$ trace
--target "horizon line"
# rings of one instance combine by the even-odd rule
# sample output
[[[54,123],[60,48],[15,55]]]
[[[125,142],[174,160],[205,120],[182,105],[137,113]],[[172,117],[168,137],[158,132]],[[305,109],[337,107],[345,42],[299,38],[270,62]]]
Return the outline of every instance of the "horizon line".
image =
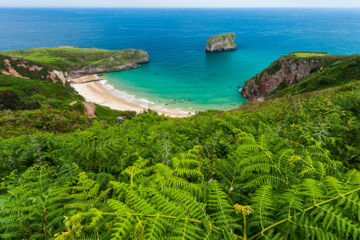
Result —
[[[360,9],[360,6],[356,7],[346,6],[342,7],[338,7],[332,6],[334,7],[322,6],[278,6],[274,7],[266,6],[262,7],[256,6],[231,7],[196,7],[198,6],[190,7],[165,7],[167,6],[161,7],[146,7],[148,6],[140,7],[134,7],[128,6],[128,7],[98,6],[89,7],[83,6],[0,6],[0,8],[15,9],[280,9],[278,8],[285,9],[300,9],[298,8],[305,9]]]

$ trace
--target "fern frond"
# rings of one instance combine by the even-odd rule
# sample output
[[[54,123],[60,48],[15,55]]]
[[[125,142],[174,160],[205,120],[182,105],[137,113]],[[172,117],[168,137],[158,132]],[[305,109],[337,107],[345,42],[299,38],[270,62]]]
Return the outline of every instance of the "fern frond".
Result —
[[[209,184],[208,206],[208,210],[211,212],[210,217],[214,224],[220,227],[225,230],[225,235],[231,236],[235,229],[237,229],[239,226],[236,219],[234,210],[228,201],[226,194],[222,190],[218,182],[214,181]]]

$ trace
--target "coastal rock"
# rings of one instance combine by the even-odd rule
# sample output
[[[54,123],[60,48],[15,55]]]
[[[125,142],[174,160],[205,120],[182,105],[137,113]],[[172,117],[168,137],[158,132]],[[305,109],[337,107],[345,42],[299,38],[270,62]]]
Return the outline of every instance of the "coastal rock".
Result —
[[[235,33],[224,33],[219,35],[210,37],[207,42],[206,48],[206,52],[219,52],[236,50],[237,49],[237,45],[234,43],[235,37]]]
[[[99,74],[109,72],[113,72],[127,70],[136,68],[140,67],[140,64],[149,63],[149,56],[147,52],[143,50],[135,49],[128,49],[125,53],[121,52],[115,53],[107,60],[112,64],[106,64],[106,63],[99,65],[77,66],[72,67],[70,70],[71,75],[75,76],[79,76],[93,74]],[[126,61],[123,61],[125,57]]]
[[[54,83],[59,81],[60,80],[65,87],[65,85],[67,80],[65,76],[66,74],[67,76],[67,74],[61,71],[55,70],[51,70],[53,71],[50,71],[47,77],[47,79],[51,79]]]
[[[304,79],[309,76],[313,73],[322,68],[323,64],[324,64],[322,58],[299,58],[291,57],[291,55],[287,55],[289,56],[284,56],[272,63],[269,67],[246,82],[243,87],[239,91],[243,96],[251,101],[256,101],[260,102],[265,100],[265,98],[271,94],[279,88],[290,86]]]
[[[61,82],[64,86],[66,83],[66,75],[68,74],[61,71],[55,70],[50,69],[38,63],[32,62],[24,59],[12,57],[4,56],[0,55],[0,73],[6,75],[23,78],[28,79],[46,79],[50,80],[54,82]]]

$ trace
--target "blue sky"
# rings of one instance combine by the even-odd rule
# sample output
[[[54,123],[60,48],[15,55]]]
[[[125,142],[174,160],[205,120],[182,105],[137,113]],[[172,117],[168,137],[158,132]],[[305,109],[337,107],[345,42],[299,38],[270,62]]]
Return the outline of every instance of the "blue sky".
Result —
[[[0,7],[155,7],[202,7],[206,8],[221,7],[360,7],[360,0],[0,0]]]

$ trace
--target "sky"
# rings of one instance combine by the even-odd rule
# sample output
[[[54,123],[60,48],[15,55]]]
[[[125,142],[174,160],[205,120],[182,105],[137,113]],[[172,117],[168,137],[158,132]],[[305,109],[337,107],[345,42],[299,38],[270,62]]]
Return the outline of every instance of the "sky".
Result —
[[[196,8],[200,7],[204,8],[239,7],[332,7],[336,8],[340,7],[349,8],[360,7],[360,0],[0,0],[0,7],[119,7],[117,8],[125,7],[150,8],[148,7],[157,8],[167,8],[165,7],[174,8],[178,7],[189,8]]]

